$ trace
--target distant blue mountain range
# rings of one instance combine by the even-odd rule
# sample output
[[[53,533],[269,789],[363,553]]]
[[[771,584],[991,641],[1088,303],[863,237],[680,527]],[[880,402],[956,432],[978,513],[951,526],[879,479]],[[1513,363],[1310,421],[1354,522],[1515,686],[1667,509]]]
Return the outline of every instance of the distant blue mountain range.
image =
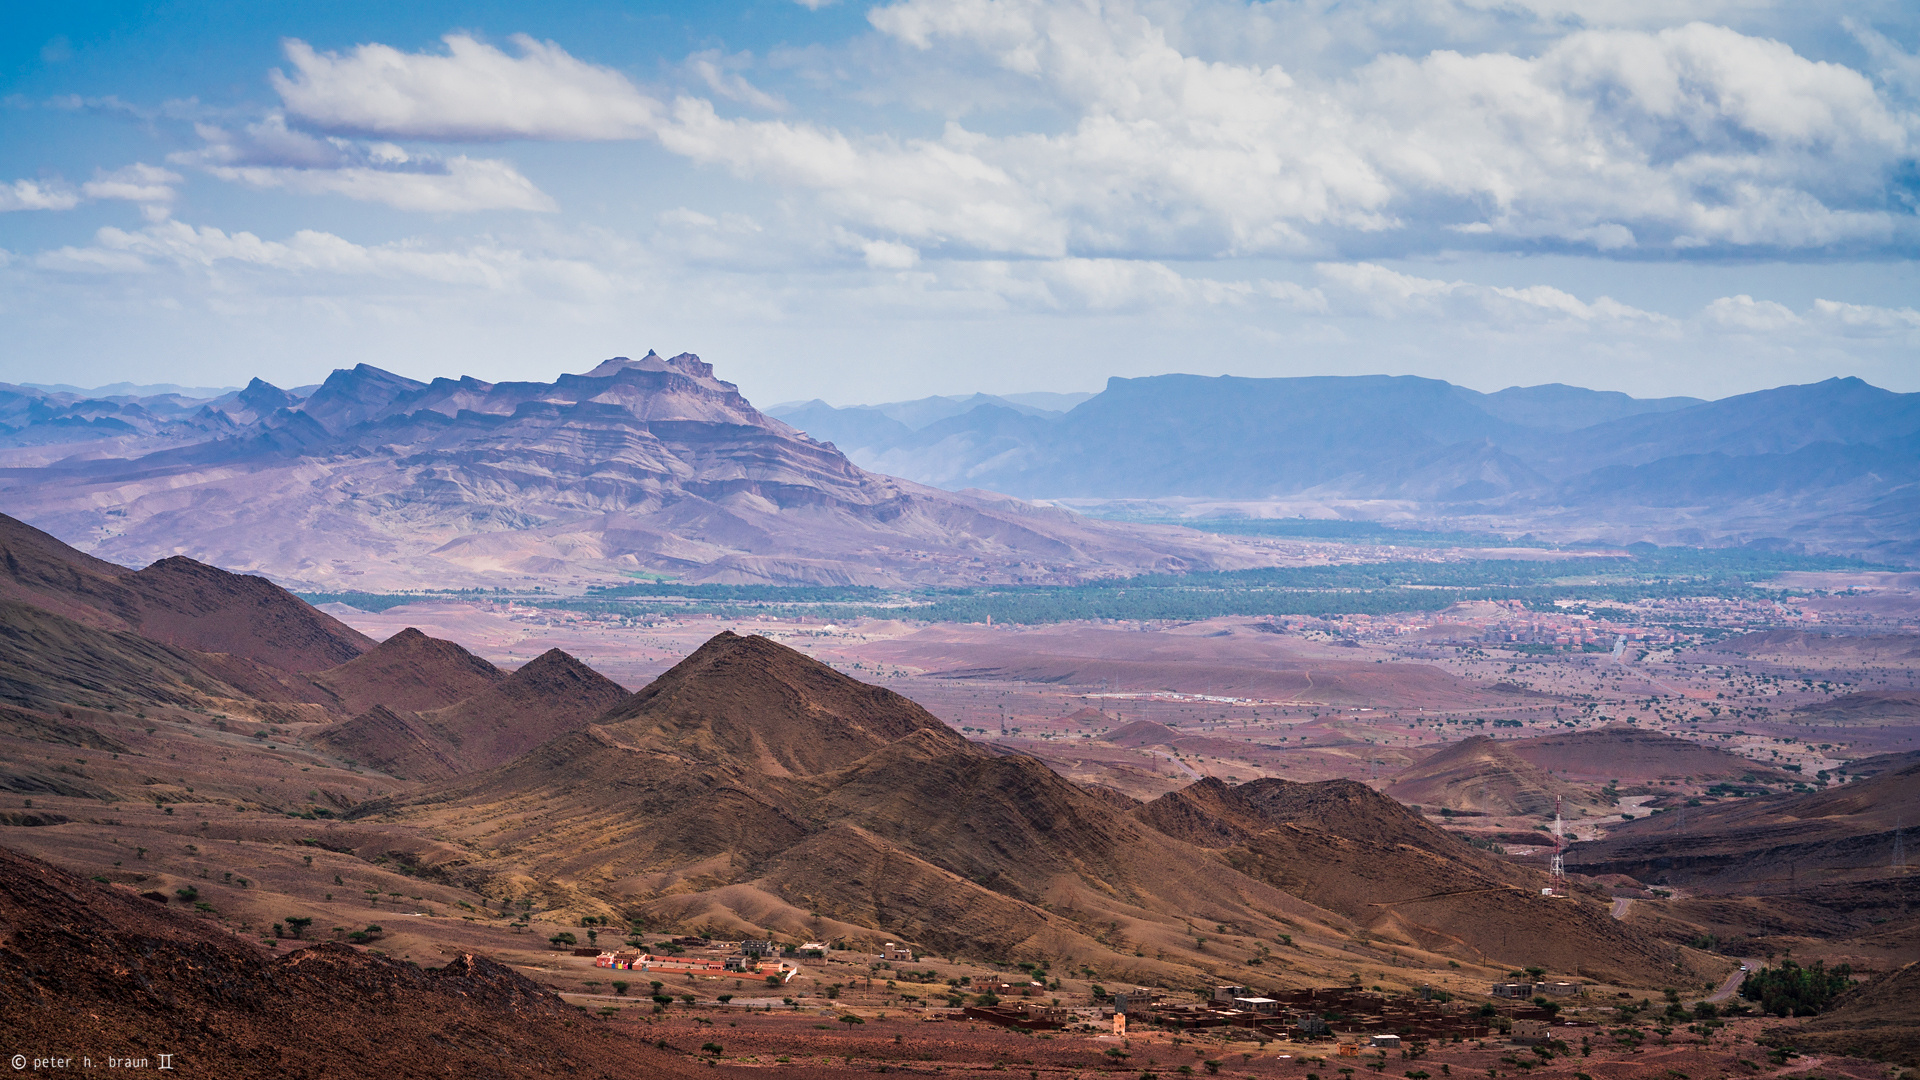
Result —
[[[907,417],[940,412],[918,403],[836,409],[819,402],[777,407],[770,413],[836,446],[865,468],[952,489],[978,488],[1090,507],[1097,500],[1139,513],[1285,513],[1378,515],[1656,542],[1798,545],[1909,561],[1920,557],[1920,394],[1898,394],[1847,377],[1706,401],[1690,398],[1643,399],[1555,384],[1482,393],[1430,378],[1377,376],[1256,379],[1176,375],[1110,380],[1104,391],[1064,410],[1017,406],[1005,398],[946,399],[948,412],[914,424]]]

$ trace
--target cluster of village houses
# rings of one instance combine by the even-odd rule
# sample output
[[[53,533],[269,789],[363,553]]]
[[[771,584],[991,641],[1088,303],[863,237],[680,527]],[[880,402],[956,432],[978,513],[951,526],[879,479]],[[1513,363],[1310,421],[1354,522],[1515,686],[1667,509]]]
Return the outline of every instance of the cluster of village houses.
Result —
[[[1057,1029],[1081,1023],[1110,1023],[1123,1034],[1130,1022],[1184,1029],[1225,1026],[1254,1028],[1266,1037],[1311,1039],[1353,1035],[1374,1048],[1398,1048],[1402,1038],[1485,1037],[1494,1027],[1488,1016],[1429,991],[1407,1000],[1346,988],[1303,989],[1269,998],[1237,985],[1214,986],[1208,999],[1197,1004],[1169,1003],[1163,990],[1145,987],[1114,993],[1107,1004],[1088,1009],[1011,1000],[963,1008],[966,1017],[1028,1030]],[[797,965],[788,959],[825,958],[829,945],[816,941],[782,950],[769,940],[715,942],[687,936],[666,944],[675,951],[612,950],[598,953],[595,966],[614,970],[683,973],[758,975],[785,982],[798,973]],[[1581,992],[1576,982],[1501,982],[1489,986],[1489,996],[1516,1003],[1502,1008],[1502,1025],[1517,1042],[1548,1038],[1553,1012],[1527,1004],[1536,998],[1572,996]],[[967,987],[972,994],[990,1000],[1045,984],[1028,981],[1010,984],[997,975],[974,975]],[[910,947],[889,942],[881,950],[881,960],[910,962],[915,958]],[[727,951],[721,956],[684,955],[692,948]],[[1360,1044],[1344,1041],[1343,1052]]]
[[[1261,1039],[1339,1039],[1344,1054],[1363,1044],[1378,1048],[1398,1048],[1403,1040],[1487,1037],[1497,1024],[1477,1007],[1428,992],[1406,999],[1345,988],[1322,988],[1281,992],[1277,998],[1255,994],[1242,985],[1213,987],[1209,999],[1197,1004],[1169,1002],[1164,991],[1144,986],[1113,994],[1108,1006],[1089,1009],[1010,1002],[965,1008],[967,1018],[1031,1030],[1059,1029],[1079,1024],[1112,1025],[1115,1032],[1124,1034],[1133,1023],[1180,1029],[1233,1027],[1253,1029]],[[1537,1042],[1551,1037],[1552,1012],[1526,1002],[1500,1007],[1498,1026],[1517,1042]],[[1495,997],[1517,998],[1578,993],[1577,983],[1514,983],[1495,986]]]
[[[796,963],[780,958],[783,951],[770,940],[760,939],[713,943],[704,938],[684,937],[668,942],[676,951],[655,953],[637,949],[601,951],[596,957],[595,966],[614,970],[709,974],[752,974],[789,981],[798,970]],[[825,943],[810,942],[784,951],[786,955],[800,959],[824,958],[830,946]],[[881,959],[907,961],[914,959],[910,948],[890,942],[883,947]],[[684,949],[731,949],[723,956],[685,956]]]

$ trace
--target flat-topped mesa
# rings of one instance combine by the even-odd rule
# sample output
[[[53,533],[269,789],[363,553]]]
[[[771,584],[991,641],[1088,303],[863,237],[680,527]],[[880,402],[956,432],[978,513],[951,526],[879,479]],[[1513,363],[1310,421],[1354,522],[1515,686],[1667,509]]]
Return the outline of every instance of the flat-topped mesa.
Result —
[[[701,760],[729,764],[770,775],[811,776],[837,770],[914,733],[924,731],[962,753],[971,749],[964,739],[916,703],[892,691],[862,683],[792,649],[757,635],[741,636],[725,630],[609,714],[599,724],[608,737],[633,748],[670,750]]]

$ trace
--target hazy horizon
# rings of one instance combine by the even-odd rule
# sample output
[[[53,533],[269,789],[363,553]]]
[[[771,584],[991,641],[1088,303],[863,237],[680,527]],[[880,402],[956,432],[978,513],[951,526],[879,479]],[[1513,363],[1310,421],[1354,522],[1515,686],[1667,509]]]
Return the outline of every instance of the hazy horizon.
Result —
[[[5,381],[303,385],[361,360],[406,375],[542,380],[608,355],[696,351],[759,401],[893,402],[978,391],[1094,392],[1109,375],[1413,373],[1483,389],[1556,382],[1645,396],[1716,396],[1848,374],[1899,391],[1920,390],[1915,153],[1920,144],[1920,9],[1888,0],[1825,7],[1703,0],[1681,5],[1290,0],[1062,3],[1046,0],[736,1],[701,5],[325,5],[15,8],[0,21],[0,302],[11,332],[0,362]]]
[[[781,410],[823,400],[834,408],[880,407],[937,398],[961,400],[984,395],[1012,400],[1029,397],[1070,396],[1092,397],[1102,392],[1111,378],[1150,378],[1162,375],[1199,375],[1195,372],[1167,371],[1130,376],[1108,376],[1100,379],[1098,388],[1077,391],[978,389],[954,393],[921,395],[917,398],[885,400],[830,400],[819,396],[773,401],[761,401],[744,386],[741,391],[761,411]],[[245,383],[220,387],[186,387],[170,383],[109,383],[88,387],[71,384],[23,381],[13,384],[43,391],[116,396],[155,396],[174,392],[186,397],[209,399],[245,389]],[[1475,386],[1454,381],[1453,385],[1486,394],[1560,384],[1593,391],[1603,389],[1571,383],[1515,383],[1502,386]],[[1736,393],[1709,397],[1701,395],[1628,395],[1643,400],[1655,397],[1697,397],[1703,401],[1715,401],[1740,395]],[[1391,376],[1387,371],[1359,372],[1324,373],[1336,377]],[[319,382],[279,387],[285,390],[315,389]],[[422,382],[439,376],[458,377],[459,373],[441,372],[421,376]],[[577,366],[580,374],[605,358]],[[726,372],[716,369],[716,375],[726,379]],[[1257,377],[1315,377],[1309,376],[1250,376]],[[1826,378],[1858,377],[1842,374]],[[1891,389],[1865,380],[1881,389]],[[1756,389],[1776,389],[1773,385]]]

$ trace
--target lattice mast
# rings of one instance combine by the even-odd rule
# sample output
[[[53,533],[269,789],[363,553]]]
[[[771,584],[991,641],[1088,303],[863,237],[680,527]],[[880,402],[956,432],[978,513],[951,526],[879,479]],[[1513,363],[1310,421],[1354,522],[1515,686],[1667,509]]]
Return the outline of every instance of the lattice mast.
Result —
[[[1565,875],[1564,866],[1564,843],[1563,824],[1561,812],[1561,797],[1556,796],[1556,811],[1553,832],[1555,847],[1555,852],[1552,858],[1550,873],[1554,879],[1564,879]]]

